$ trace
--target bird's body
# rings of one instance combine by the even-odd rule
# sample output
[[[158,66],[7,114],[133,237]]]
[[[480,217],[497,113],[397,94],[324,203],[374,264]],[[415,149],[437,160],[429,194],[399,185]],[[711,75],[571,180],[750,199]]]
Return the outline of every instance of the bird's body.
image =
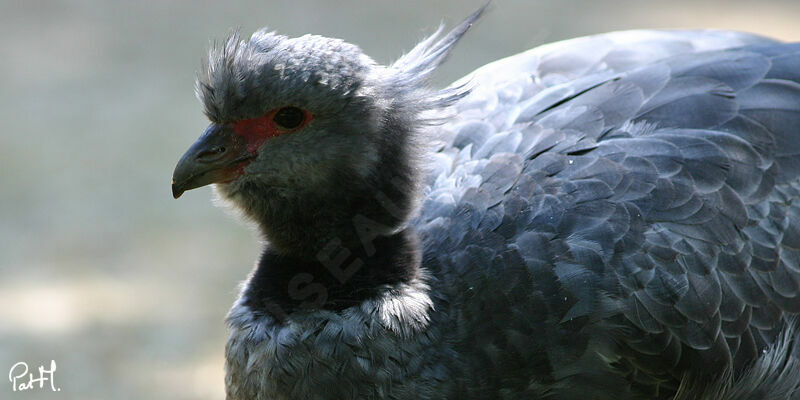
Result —
[[[309,50],[263,33],[212,58],[208,77],[201,79],[201,97],[215,126],[240,127],[272,109],[297,117],[277,120],[278,128],[238,170],[214,179],[222,196],[260,225],[269,243],[229,315],[226,388],[229,400],[303,399],[664,398],[789,398],[800,385],[792,315],[800,312],[800,170],[800,45],[782,44],[752,35],[713,31],[630,31],[551,44],[487,65],[444,92],[428,92],[421,84],[477,15],[439,42],[428,41],[388,68],[374,66],[348,46],[339,54],[356,56],[336,84],[329,84],[337,68],[321,73],[309,68],[297,98],[275,82],[306,70],[268,55],[272,48]],[[281,77],[259,72],[255,81],[274,88],[248,106],[247,89],[227,88],[226,72],[245,83],[254,64]],[[224,111],[234,103],[256,111]],[[361,114],[345,111],[364,102]],[[342,143],[342,149],[310,142]],[[337,110],[334,96],[348,99]],[[317,90],[330,99],[312,99]]]

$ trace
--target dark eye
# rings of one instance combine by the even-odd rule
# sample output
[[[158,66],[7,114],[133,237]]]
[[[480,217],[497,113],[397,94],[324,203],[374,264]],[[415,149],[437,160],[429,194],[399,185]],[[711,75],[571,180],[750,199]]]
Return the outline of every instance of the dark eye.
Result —
[[[287,129],[294,129],[301,125],[304,121],[306,116],[304,111],[296,107],[290,106],[279,109],[273,118],[273,121],[282,128]]]

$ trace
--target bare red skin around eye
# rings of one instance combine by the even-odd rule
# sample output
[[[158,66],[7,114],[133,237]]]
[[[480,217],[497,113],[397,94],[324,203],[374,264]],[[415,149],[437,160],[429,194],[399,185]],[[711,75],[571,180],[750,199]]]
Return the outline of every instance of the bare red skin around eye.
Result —
[[[285,134],[295,132],[302,129],[310,123],[313,118],[312,114],[303,109],[305,116],[304,120],[299,126],[292,129],[285,129],[276,124],[273,120],[276,113],[284,107],[279,107],[268,112],[264,115],[256,118],[241,120],[232,123],[232,129],[235,134],[245,139],[247,151],[252,154],[256,153],[266,140]]]

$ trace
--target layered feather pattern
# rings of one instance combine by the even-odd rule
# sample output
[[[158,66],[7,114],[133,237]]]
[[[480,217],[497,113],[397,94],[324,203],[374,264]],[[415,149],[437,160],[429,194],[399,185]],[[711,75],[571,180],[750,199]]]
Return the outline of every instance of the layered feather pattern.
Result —
[[[634,31],[580,39],[547,46],[488,65],[466,78],[475,86],[472,94],[456,105],[458,118],[439,132],[438,152],[433,156],[423,208],[415,223],[424,234],[426,259],[452,309],[452,339],[484,369],[464,371],[465,387],[490,395],[546,392],[563,399],[595,386],[603,399],[621,395],[670,396],[687,375],[738,374],[780,337],[787,316],[800,312],[800,233],[798,229],[800,173],[800,45],[778,44],[753,36],[716,31],[672,32]],[[540,378],[534,385],[521,371],[537,371]]]

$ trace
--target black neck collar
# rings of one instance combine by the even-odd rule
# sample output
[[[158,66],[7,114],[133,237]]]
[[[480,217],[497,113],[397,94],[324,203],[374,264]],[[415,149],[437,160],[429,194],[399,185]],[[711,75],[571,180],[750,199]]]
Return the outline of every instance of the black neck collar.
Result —
[[[414,232],[410,228],[387,236],[363,237],[359,245],[344,246],[340,241],[333,240],[319,250],[313,259],[277,253],[267,245],[260,259],[257,267],[244,292],[245,303],[253,312],[268,314],[280,320],[296,311],[304,309],[321,309],[340,311],[374,297],[384,288],[400,283],[407,283],[418,276],[420,259],[419,243]]]

